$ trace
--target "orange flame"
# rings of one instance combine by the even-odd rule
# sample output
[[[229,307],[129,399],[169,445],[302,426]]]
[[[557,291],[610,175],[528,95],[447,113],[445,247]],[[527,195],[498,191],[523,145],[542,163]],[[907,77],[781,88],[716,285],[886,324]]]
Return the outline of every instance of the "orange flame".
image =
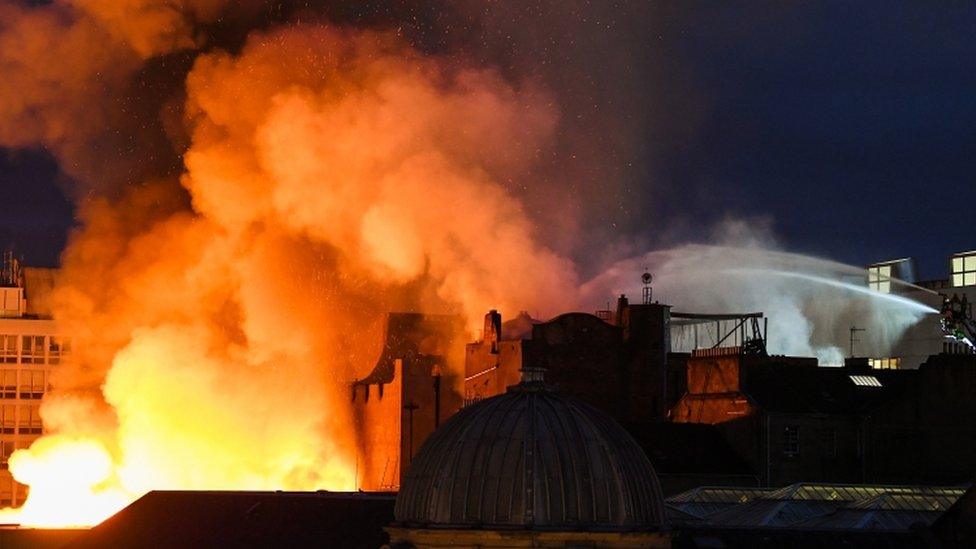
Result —
[[[576,279],[571,263],[533,240],[535,230],[516,199],[500,184],[529,169],[537,152],[550,138],[557,118],[548,95],[527,81],[514,86],[492,71],[465,68],[453,60],[422,55],[388,34],[344,31],[322,26],[301,26],[253,35],[239,55],[218,51],[198,57],[187,81],[186,127],[192,139],[181,180],[193,203],[187,212],[170,181],[150,182],[118,200],[95,199],[82,206],[84,229],[70,239],[55,297],[57,321],[75,338],[76,354],[60,371],[41,411],[49,434],[10,460],[14,477],[32,487],[23,509],[4,513],[12,521],[39,526],[95,524],[150,489],[355,489],[358,451],[350,417],[348,384],[375,360],[384,313],[393,309],[461,313],[473,322],[490,307],[512,314],[531,305],[543,314],[564,306]],[[142,56],[158,50],[154,42],[138,44]]]

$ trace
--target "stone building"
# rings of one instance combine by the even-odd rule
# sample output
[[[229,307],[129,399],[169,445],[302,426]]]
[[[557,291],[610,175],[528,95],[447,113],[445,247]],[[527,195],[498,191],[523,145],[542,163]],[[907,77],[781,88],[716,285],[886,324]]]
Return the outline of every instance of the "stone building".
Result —
[[[505,392],[467,406],[427,439],[405,476],[395,505],[395,522],[388,528],[393,548],[588,547],[670,547],[670,539],[665,527],[665,506],[652,465],[628,433],[606,414],[578,400],[557,395],[544,383],[539,372],[529,370],[522,381]]]
[[[399,487],[401,475],[425,439],[445,420],[461,407],[460,382],[451,372],[460,371],[460,364],[452,365],[451,349],[460,349],[462,326],[458,317],[410,313],[391,313],[388,317],[381,354],[370,374],[352,384],[353,416],[357,424],[360,448],[357,472],[359,489],[373,491],[394,491]]]

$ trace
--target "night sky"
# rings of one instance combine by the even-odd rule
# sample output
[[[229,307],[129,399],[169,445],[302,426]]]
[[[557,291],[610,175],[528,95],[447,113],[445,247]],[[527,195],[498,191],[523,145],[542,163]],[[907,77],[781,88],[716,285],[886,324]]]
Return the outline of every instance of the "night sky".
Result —
[[[620,44],[626,44],[626,65],[634,70],[622,103],[612,114],[647,108],[634,145],[637,158],[620,169],[633,192],[620,206],[629,213],[628,231],[654,246],[706,238],[708,227],[728,216],[769,220],[783,247],[858,264],[906,256],[918,258],[922,278],[946,277],[948,254],[976,248],[976,230],[972,229],[976,148],[976,5],[870,3],[832,2],[778,4],[709,2],[661,4],[608,8],[609,3],[576,15],[614,35],[609,42],[596,33],[581,33],[574,47],[591,53],[581,64],[591,63],[595,89],[613,75],[600,74],[601,60],[621,55]],[[71,186],[45,151],[0,151],[0,246],[12,247],[32,264],[55,265],[75,212],[62,190]],[[574,63],[572,50],[560,62]]]

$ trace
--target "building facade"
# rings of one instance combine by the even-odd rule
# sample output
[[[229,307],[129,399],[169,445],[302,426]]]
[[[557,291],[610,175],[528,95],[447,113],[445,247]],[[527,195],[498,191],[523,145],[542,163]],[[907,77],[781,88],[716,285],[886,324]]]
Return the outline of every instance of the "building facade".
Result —
[[[369,491],[397,491],[403,473],[408,469],[414,455],[429,435],[445,420],[461,408],[460,380],[450,374],[459,370],[461,365],[452,365],[451,348],[460,348],[462,325],[458,317],[409,313],[390,313],[387,319],[383,349],[371,373],[352,384],[353,417],[357,424],[360,450],[357,465],[357,484],[359,489]]]
[[[867,480],[870,453],[866,446],[871,411],[896,398],[904,391],[915,372],[870,370],[864,361],[841,368],[819,368],[815,358],[775,357],[742,354],[739,348],[720,348],[696,351],[687,362],[687,392],[671,411],[672,422],[716,425],[739,456],[746,461],[764,486],[775,486],[804,481],[863,482]]]
[[[18,506],[26,499],[27,488],[14,480],[8,469],[8,461],[13,451],[28,447],[44,433],[40,412],[42,400],[51,387],[51,375],[71,350],[71,340],[61,332],[52,317],[46,300],[53,285],[55,273],[54,269],[24,268],[8,252],[4,258],[0,287],[0,409],[0,506]]]
[[[908,258],[879,262],[867,266],[867,283],[869,288],[875,291],[894,294],[911,299],[932,307],[938,314],[929,315],[908,329],[884,356],[872,356],[869,360],[872,367],[879,369],[916,369],[932,355],[941,354],[976,354],[976,323],[973,316],[972,303],[976,296],[976,251],[955,253],[948,258],[948,278],[919,281],[913,258]],[[874,327],[864,326],[870,330]]]

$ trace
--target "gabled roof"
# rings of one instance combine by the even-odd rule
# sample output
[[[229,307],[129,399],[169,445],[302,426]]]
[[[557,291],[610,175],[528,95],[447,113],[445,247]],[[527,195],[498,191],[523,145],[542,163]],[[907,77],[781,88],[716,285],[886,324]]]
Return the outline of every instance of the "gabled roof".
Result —
[[[766,494],[769,490],[764,488],[748,487],[712,487],[706,486],[693,489],[667,498],[666,503],[668,507],[699,519],[703,519],[717,512],[749,502]]]
[[[825,515],[837,509],[841,504],[837,502],[809,500],[780,500],[760,498],[710,515],[707,520],[711,524],[736,527],[786,527],[797,524],[812,518]]]
[[[965,487],[933,487],[798,483],[774,490],[762,490],[746,488],[700,488],[667,499],[668,505],[687,513],[699,516],[710,528],[792,528],[804,530],[862,530],[909,531],[917,525],[931,525],[965,493]],[[726,501],[725,507],[711,503],[720,510],[704,514],[700,513],[711,502]],[[730,503],[737,497],[741,499],[742,503]]]

